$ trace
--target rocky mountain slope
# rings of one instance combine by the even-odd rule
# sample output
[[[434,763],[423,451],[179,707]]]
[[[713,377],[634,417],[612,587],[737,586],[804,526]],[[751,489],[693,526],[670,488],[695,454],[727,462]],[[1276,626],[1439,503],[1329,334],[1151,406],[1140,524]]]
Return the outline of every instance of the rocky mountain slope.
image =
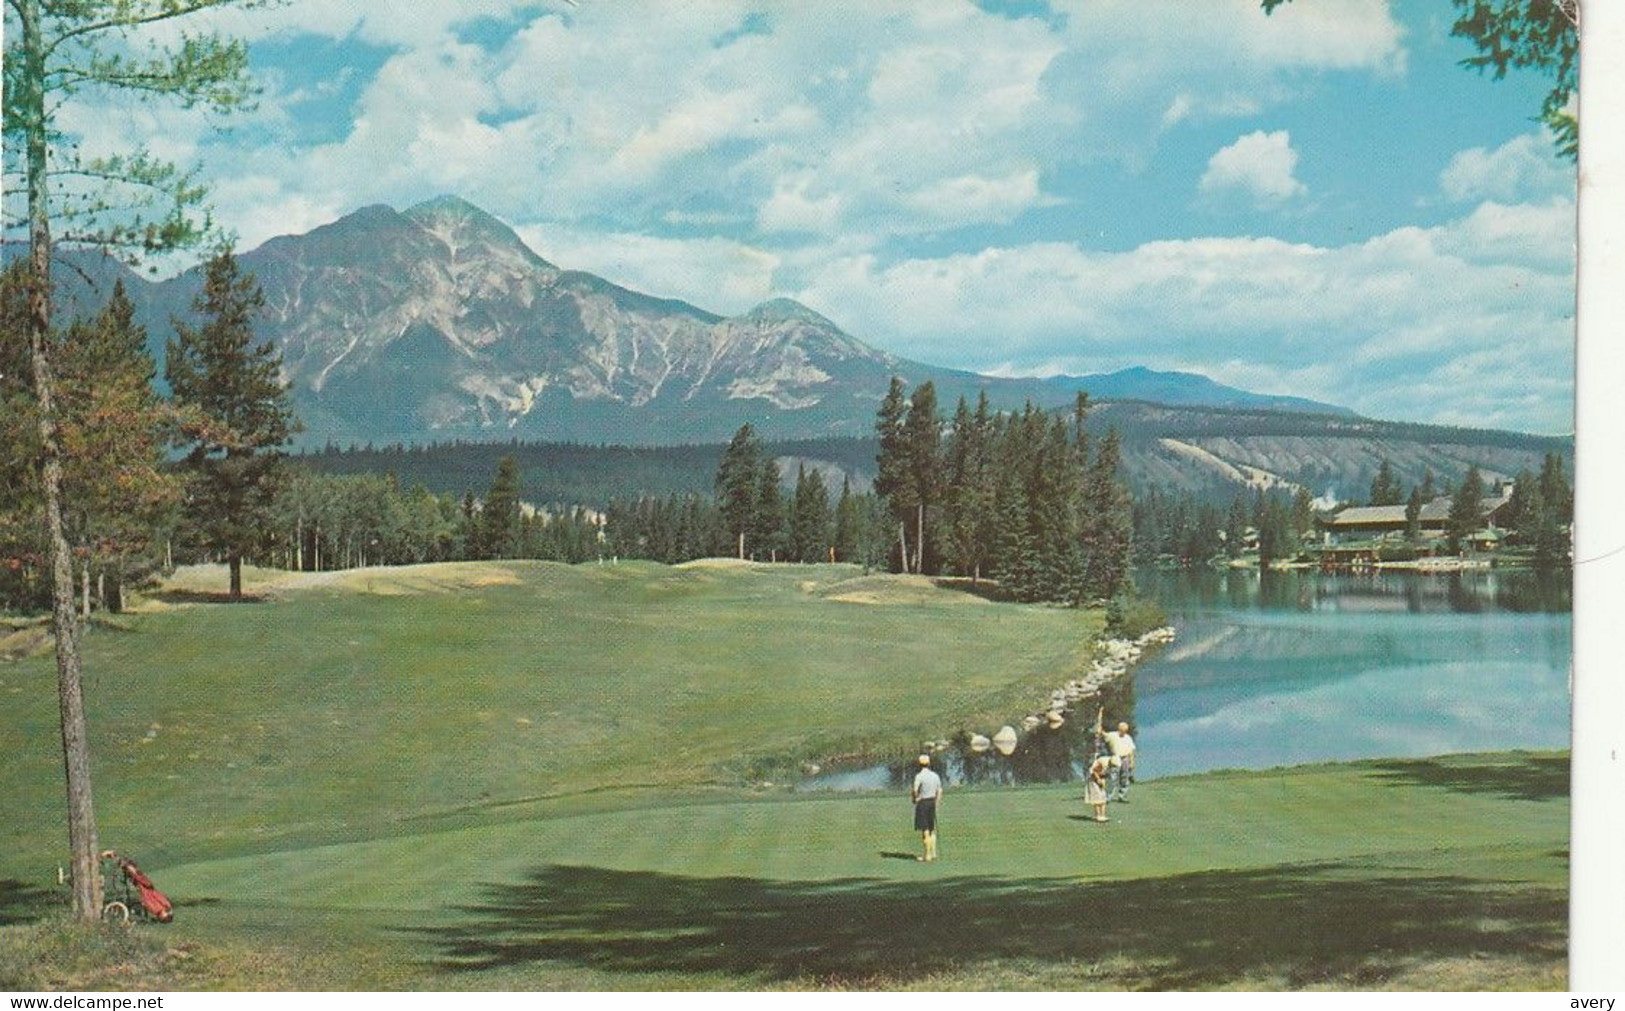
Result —
[[[816,312],[790,300],[772,300],[738,317],[722,317],[686,303],[634,292],[590,274],[562,269],[531,251],[508,226],[463,200],[444,196],[402,211],[370,206],[304,235],[279,237],[241,255],[242,266],[258,277],[267,298],[259,329],[277,343],[309,440],[415,441],[512,437],[634,443],[704,441],[725,438],[747,420],[773,436],[861,434],[894,373],[914,384],[931,378],[947,400],[985,388],[1005,407],[1030,399],[1054,406],[1071,400],[1072,392],[1031,380],[992,379],[902,360],[861,342]],[[195,269],[151,288],[140,300],[155,336],[168,331],[169,316],[187,316],[202,275]]]

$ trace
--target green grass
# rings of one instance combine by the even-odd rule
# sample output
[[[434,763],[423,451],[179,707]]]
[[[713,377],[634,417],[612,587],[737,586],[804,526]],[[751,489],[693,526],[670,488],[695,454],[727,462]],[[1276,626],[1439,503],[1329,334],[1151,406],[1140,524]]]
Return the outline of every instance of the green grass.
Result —
[[[965,726],[991,727],[1028,707],[1077,664],[1100,616],[977,601],[915,581],[857,580],[843,567],[580,567],[522,564],[256,581],[266,603],[174,605],[203,598],[205,583],[173,586],[161,608],[89,637],[90,702],[103,842],[136,855],[178,903],[176,924],[111,935],[64,926],[52,909],[62,821],[51,665],[40,658],[0,666],[0,721],[9,755],[0,777],[0,988],[302,989],[311,988],[1037,988],[1238,987],[1561,988],[1565,981],[1568,794],[1567,756],[1516,754],[1213,774],[1148,782],[1102,826],[1086,820],[1076,787],[952,791],[944,801],[941,863],[919,865],[905,797],[800,795],[750,784],[766,770],[842,751],[885,752]]]
[[[906,581],[880,603],[833,599],[858,570],[839,566],[513,565],[436,566],[322,577],[269,577],[249,585],[275,594],[267,602],[239,605],[193,604],[133,617],[130,632],[98,628],[87,641],[87,692],[101,833],[110,843],[157,861],[421,831],[428,825],[509,820],[560,806],[645,803],[679,791],[727,790],[793,775],[800,762],[844,754],[890,755],[968,726],[986,733],[1037,704],[1083,661],[1101,616],[1062,609],[1000,605]],[[45,656],[0,667],[0,727],[12,741],[0,795],[0,875],[55,868],[63,819],[53,665]],[[166,596],[189,601],[224,577],[212,572],[206,584],[191,573]]]
[[[1149,782],[1103,826],[1084,819],[1075,787],[953,792],[943,804],[942,861],[926,866],[907,858],[916,846],[903,797],[775,797],[581,814],[167,866],[157,876],[180,904],[174,927],[142,931],[198,958],[174,964],[151,958],[153,985],[440,987],[866,987],[1347,987],[1562,988],[1566,936],[1567,756],[1516,754],[1202,775]],[[67,970],[29,986],[97,979]]]

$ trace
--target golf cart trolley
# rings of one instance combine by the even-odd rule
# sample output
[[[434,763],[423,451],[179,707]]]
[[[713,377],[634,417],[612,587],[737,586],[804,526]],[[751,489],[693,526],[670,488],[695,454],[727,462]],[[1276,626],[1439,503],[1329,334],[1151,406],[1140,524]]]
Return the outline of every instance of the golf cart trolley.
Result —
[[[121,856],[111,849],[100,853],[101,870],[106,888],[101,916],[104,922],[128,925],[135,918],[161,923],[170,923],[173,918],[173,905],[131,858]],[[70,876],[65,869],[59,868],[59,884],[67,885]]]

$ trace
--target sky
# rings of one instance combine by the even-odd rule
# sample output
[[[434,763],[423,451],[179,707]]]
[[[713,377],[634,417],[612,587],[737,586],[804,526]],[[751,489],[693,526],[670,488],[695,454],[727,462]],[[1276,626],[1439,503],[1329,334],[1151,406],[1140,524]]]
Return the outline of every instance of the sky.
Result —
[[[262,94],[256,111],[227,120],[147,102],[72,104],[62,122],[92,152],[142,144],[211,181],[215,214],[245,249],[379,202],[399,207],[454,192],[503,219],[549,261],[729,315],[779,295],[801,300],[867,343],[918,361],[1003,375],[1086,374],[1137,365],[1195,371],[1246,389],[1332,401],[1373,417],[1551,433],[1573,432],[1575,174],[1534,119],[1547,81],[1518,73],[1498,82],[1458,65],[1473,49],[1449,34],[1451,6],[1443,0],[1295,0],[1267,18],[1254,0],[1015,0],[835,3],[597,0],[294,0],[276,9],[213,15],[215,27],[245,37]]]

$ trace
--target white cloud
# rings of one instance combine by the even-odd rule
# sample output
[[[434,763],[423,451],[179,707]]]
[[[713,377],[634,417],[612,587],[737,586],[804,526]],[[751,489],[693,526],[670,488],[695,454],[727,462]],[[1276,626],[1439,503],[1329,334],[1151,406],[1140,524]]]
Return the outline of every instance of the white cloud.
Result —
[[[1574,167],[1557,159],[1550,133],[1542,131],[1513,138],[1494,150],[1478,147],[1458,152],[1440,174],[1440,186],[1446,197],[1455,202],[1467,202],[1486,199],[1507,201],[1552,195],[1572,195],[1575,184]]]
[[[1308,190],[1294,175],[1300,155],[1293,149],[1288,131],[1280,130],[1268,133],[1257,131],[1244,135],[1212,156],[1198,186],[1201,192],[1209,195],[1240,191],[1250,196],[1258,207],[1276,207],[1305,194]]]
[[[1254,0],[1216,0],[1199,14],[1173,0],[1099,0],[1071,5],[1056,22],[999,16],[965,0],[906,6],[853,4],[834,17],[825,5],[772,5],[743,33],[751,5],[738,0],[672,5],[465,0],[411,5],[363,0],[301,0],[270,11],[214,13],[209,20],[227,31],[291,42],[304,34],[394,48],[354,105],[352,126],[337,142],[301,147],[287,123],[256,151],[228,144],[209,149],[211,174],[272,173],[315,204],[408,203],[442,190],[459,189],[497,213],[520,220],[591,221],[638,232],[697,206],[727,208],[769,232],[893,236],[1008,222],[1055,200],[1044,188],[1060,162],[1131,159],[1162,130],[1181,122],[1255,114],[1300,92],[1305,70],[1390,71],[1403,64],[1402,33],[1380,0],[1324,0],[1290,5],[1266,20]],[[456,34],[476,18],[502,18],[516,27],[502,42],[463,43]],[[194,144],[202,129],[175,134]]]
[[[1188,368],[1267,392],[1302,395],[1350,406],[1370,415],[1556,432],[1569,430],[1572,406],[1574,263],[1542,247],[1561,242],[1565,219],[1572,229],[1572,204],[1529,207],[1486,206],[1435,229],[1402,228],[1367,241],[1330,248],[1267,238],[1206,238],[1153,242],[1122,252],[1102,252],[1054,242],[887,263],[872,253],[838,256],[810,271],[797,296],[859,335],[912,358],[972,369],[999,367],[1009,373],[1095,372],[1139,363]]]

